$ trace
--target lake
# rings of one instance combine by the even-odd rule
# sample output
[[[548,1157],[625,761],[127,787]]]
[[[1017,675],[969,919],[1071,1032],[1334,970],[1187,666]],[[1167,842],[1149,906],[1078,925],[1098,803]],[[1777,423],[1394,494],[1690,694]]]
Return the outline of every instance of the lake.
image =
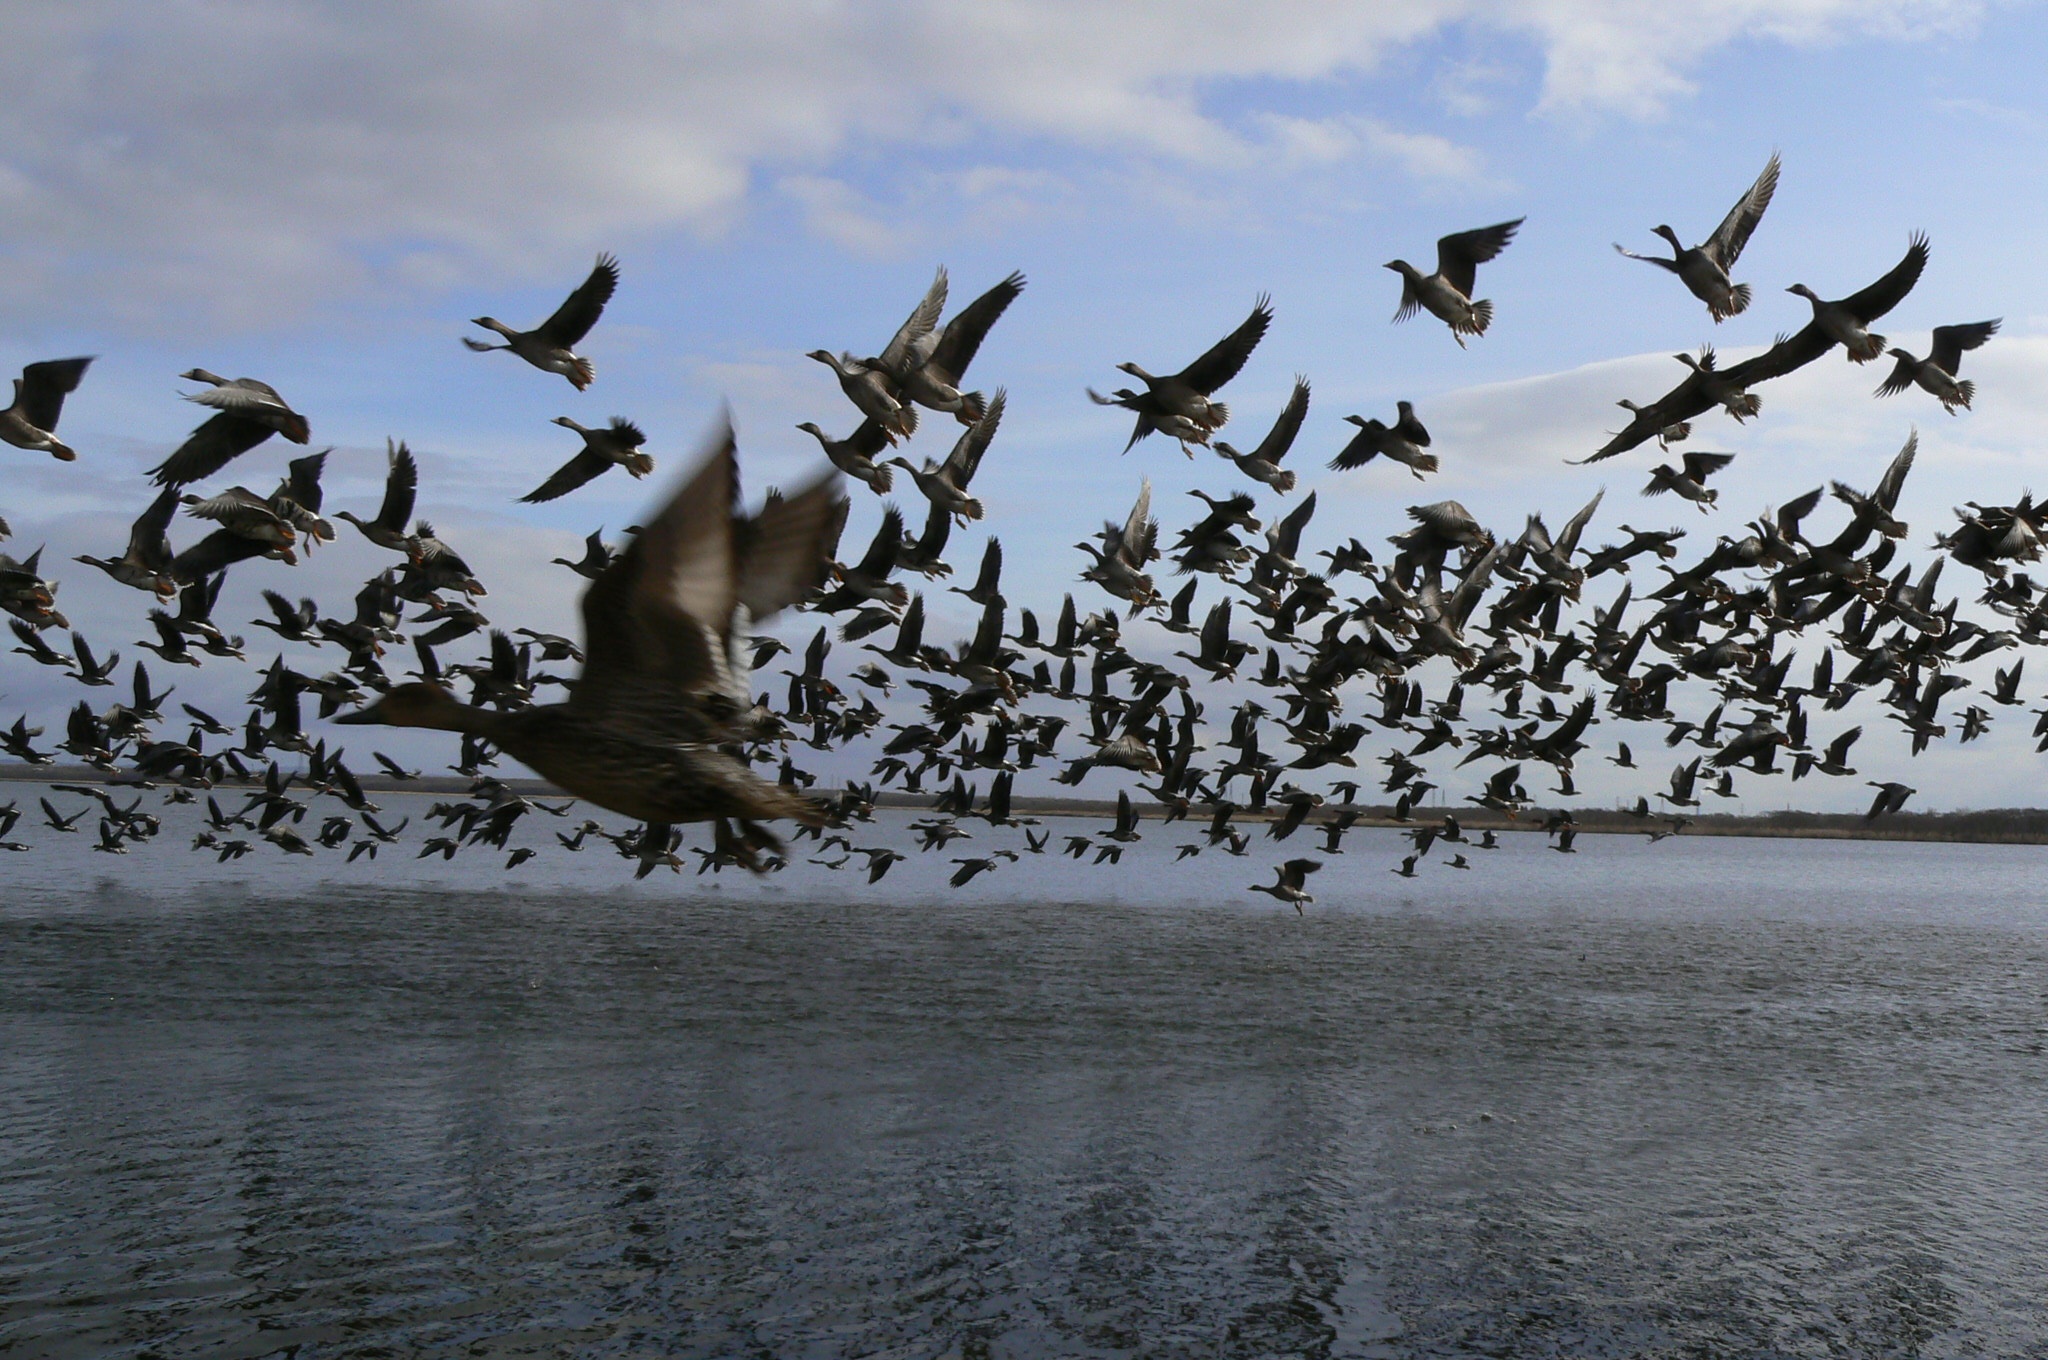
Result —
[[[37,851],[0,859],[0,1354],[42,1357],[479,1355],[890,1356],[2015,1356],[2048,1352],[2048,848],[1587,836],[1565,857],[1530,835],[1404,881],[1392,832],[1358,831],[1313,880],[1305,915],[1245,891],[1276,857],[1170,859],[1186,828],[1150,825],[1119,867],[1032,856],[952,891],[948,858],[1021,842],[997,831],[900,865],[879,885],[805,864],[763,880],[658,873],[639,884],[604,845],[575,857],[553,846],[508,875],[499,856],[416,862],[393,846],[373,865],[260,853],[226,867],[184,852],[190,815],[174,809],[162,841],[121,858],[89,853],[91,838],[17,828]],[[855,841],[909,845],[900,816]],[[536,846],[563,824],[532,818],[521,837]]]

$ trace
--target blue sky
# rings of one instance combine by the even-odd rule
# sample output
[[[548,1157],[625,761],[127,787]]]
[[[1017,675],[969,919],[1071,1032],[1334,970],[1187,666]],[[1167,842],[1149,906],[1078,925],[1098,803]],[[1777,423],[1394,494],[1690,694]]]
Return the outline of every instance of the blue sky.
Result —
[[[107,553],[146,498],[139,474],[199,419],[175,374],[195,364],[274,382],[334,445],[329,503],[373,509],[387,435],[408,438],[423,462],[422,509],[493,581],[496,622],[567,625],[579,582],[543,562],[596,526],[632,523],[655,492],[615,474],[550,507],[512,503],[576,448],[550,417],[633,417],[672,472],[729,400],[755,485],[796,474],[816,457],[800,419],[844,434],[854,417],[809,349],[878,347],[944,262],[960,302],[1017,268],[1031,285],[976,360],[975,384],[1010,388],[1009,417],[978,485],[1008,552],[1012,602],[1054,609],[1080,563],[1069,546],[1152,477],[1169,527],[1185,488],[1234,484],[1220,460],[1190,464],[1156,438],[1120,459],[1125,419],[1086,403],[1083,385],[1115,385],[1118,360],[1178,368],[1271,293],[1275,327],[1227,397],[1234,443],[1255,443],[1300,371],[1316,400],[1293,462],[1322,494],[1313,542],[1385,538],[1408,505],[1452,495],[1508,534],[1539,509],[1555,526],[1604,485],[1594,545],[1621,524],[1688,527],[1694,556],[1749,517],[1832,476],[1867,487],[1916,423],[1924,450],[1906,499],[1916,561],[1962,500],[2005,501],[2027,486],[2048,401],[2048,272],[2039,269],[2048,115],[2037,81],[2048,18],[2015,5],[1752,0],[1690,10],[1559,0],[1552,4],[804,6],[590,6],[576,25],[469,6],[71,6],[0,18],[0,75],[17,95],[0,114],[0,363],[84,352],[103,356],[64,415],[76,465],[0,449],[0,504],[21,549]],[[1738,452],[1715,516],[1636,497],[1653,456],[1566,468],[1620,423],[1615,398],[1656,396],[1680,372],[1668,355],[1709,341],[1739,352],[1807,319],[1793,281],[1839,297],[1889,268],[1916,229],[1933,237],[1933,263],[1885,330],[1918,351],[1932,325],[2003,315],[2005,331],[1964,366],[1980,385],[1977,411],[1951,419],[1923,393],[1873,400],[1882,372],[1829,358],[1765,391],[1761,420],[1706,423],[1693,445]],[[1776,200],[1740,264],[1757,303],[1720,328],[1668,276],[1615,256],[1610,241],[1647,251],[1660,221],[1698,240],[1777,149],[1786,165]],[[586,346],[600,376],[590,392],[455,343],[473,315],[529,324],[549,310],[602,249],[623,257],[623,287]],[[1468,351],[1428,318],[1393,327],[1395,255],[1426,261],[1441,233],[1526,214],[1521,237],[1479,276],[1499,319]],[[1918,784],[1928,806],[2040,801],[2026,722],[2008,716],[1992,738],[1964,751],[1865,762]],[[1426,485],[1385,464],[1324,474],[1351,412],[1384,415],[1411,398],[1437,434],[1445,470]],[[303,569],[242,569],[229,591],[315,593],[334,611],[380,557],[348,539]],[[140,628],[142,598],[74,571],[62,601],[92,636]],[[0,710],[75,698],[47,678],[7,667]],[[267,489],[286,453],[267,446],[222,477]],[[911,452],[942,456],[952,432],[935,420]],[[879,511],[863,492],[848,539],[865,539]],[[180,682],[233,694],[245,677],[207,673]],[[1807,781],[1798,802],[1858,801]],[[980,550],[973,533],[953,540],[963,570]]]

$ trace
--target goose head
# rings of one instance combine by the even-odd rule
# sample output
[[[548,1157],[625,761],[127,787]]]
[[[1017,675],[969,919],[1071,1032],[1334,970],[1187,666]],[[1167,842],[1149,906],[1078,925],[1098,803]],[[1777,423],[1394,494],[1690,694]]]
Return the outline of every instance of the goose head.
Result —
[[[216,374],[202,368],[194,368],[179,375],[182,380],[207,383],[216,386],[227,386],[228,380]]]
[[[1683,254],[1684,248],[1679,238],[1672,226],[1661,224],[1653,229],[1653,233],[1665,239],[1672,247],[1674,251]]]

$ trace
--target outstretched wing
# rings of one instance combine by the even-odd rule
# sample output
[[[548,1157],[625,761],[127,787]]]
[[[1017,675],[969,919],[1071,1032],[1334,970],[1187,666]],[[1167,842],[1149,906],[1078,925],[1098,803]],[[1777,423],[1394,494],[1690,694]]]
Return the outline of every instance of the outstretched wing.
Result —
[[[962,492],[967,489],[1000,424],[1006,403],[1006,389],[998,388],[987,404],[982,417],[961,434],[943,466],[954,487]]]
[[[724,687],[725,667],[721,639],[737,601],[731,510],[737,489],[736,448],[730,424],[721,424],[701,465],[586,590],[583,601],[586,666],[568,702],[579,711],[602,719]]]
[[[416,461],[405,442],[389,445],[389,467],[384,497],[375,521],[397,533],[403,533],[412,513],[416,496],[418,477]]]
[[[879,357],[880,366],[892,373],[900,373],[916,366],[916,354],[936,328],[947,299],[949,284],[946,268],[940,266],[925,296],[899,328]]]
[[[1238,374],[1265,334],[1273,317],[1270,298],[1262,294],[1243,323],[1178,374],[1180,381],[1204,395],[1210,395]]]
[[[1707,477],[1731,464],[1735,458],[1735,454],[1699,451],[1693,451],[1682,454],[1683,464],[1688,478],[1696,482],[1703,482]]]
[[[1445,236],[1438,242],[1439,272],[1443,278],[1469,299],[1475,284],[1477,265],[1493,260],[1510,243],[1524,218]]]
[[[1725,270],[1733,266],[1771,201],[1777,186],[1781,166],[1780,157],[1774,152],[1757,179],[1731,209],[1720,225],[1701,247]]]
[[[1936,327],[1933,331],[1930,357],[1935,364],[1953,376],[1957,371],[1962,353],[1980,347],[1999,329],[2002,318],[1980,322]]]
[[[538,503],[553,500],[588,483],[612,466],[612,461],[594,448],[587,446],[548,477],[540,486],[520,499],[525,503]]]
[[[926,366],[937,371],[957,386],[978,351],[979,346],[995,322],[1024,289],[1026,281],[1022,272],[1014,272],[969,304],[945,324]]]
[[[1882,317],[1896,306],[1914,287],[1929,258],[1930,244],[1926,235],[1916,233],[1910,240],[1908,249],[1900,262],[1877,281],[1843,300],[1841,304],[1853,313],[1866,325]]]
[[[536,331],[550,343],[565,348],[571,348],[584,337],[600,317],[619,282],[618,262],[615,256],[606,253],[599,256],[589,276]]]
[[[21,413],[32,426],[46,432],[53,432],[59,420],[64,397],[77,388],[83,374],[93,361],[94,355],[37,362],[26,365],[22,371],[20,393]]]
[[[1276,465],[1280,463],[1296,438],[1307,414],[1310,398],[1310,385],[1305,377],[1297,376],[1289,399],[1272,428],[1251,456],[1256,460]]]

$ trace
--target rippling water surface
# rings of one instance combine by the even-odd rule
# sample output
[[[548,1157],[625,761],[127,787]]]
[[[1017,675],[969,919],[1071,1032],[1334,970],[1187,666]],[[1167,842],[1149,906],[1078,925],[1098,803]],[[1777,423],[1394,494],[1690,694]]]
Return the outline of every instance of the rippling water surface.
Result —
[[[1173,834],[1154,828],[1118,870],[1036,858],[949,892],[936,856],[902,865],[876,889],[808,865],[759,883],[668,876],[624,884],[616,862],[549,852],[517,872],[385,858],[366,876],[268,856],[217,869],[167,844],[116,861],[67,836],[0,869],[0,1353],[33,1356],[703,1355],[2044,1356],[2048,1332],[2048,851],[2026,848],[1585,837],[1569,859],[1520,836],[1469,872],[1396,879],[1391,836],[1359,832],[1321,874],[1306,917],[1245,894],[1260,865],[1211,855],[1169,866]]]

